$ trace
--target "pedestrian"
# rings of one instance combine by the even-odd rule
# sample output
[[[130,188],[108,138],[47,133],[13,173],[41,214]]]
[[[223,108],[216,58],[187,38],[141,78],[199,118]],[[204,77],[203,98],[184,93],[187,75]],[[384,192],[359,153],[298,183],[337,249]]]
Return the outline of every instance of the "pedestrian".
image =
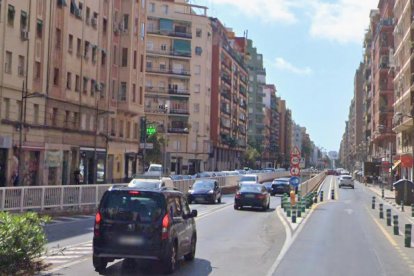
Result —
[[[399,181],[400,179],[400,177],[398,171],[395,173],[395,182]]]
[[[11,159],[11,175],[10,182],[11,186],[18,186],[19,184],[19,160],[17,156],[18,155],[18,151],[17,147],[14,147],[13,150],[13,155]]]

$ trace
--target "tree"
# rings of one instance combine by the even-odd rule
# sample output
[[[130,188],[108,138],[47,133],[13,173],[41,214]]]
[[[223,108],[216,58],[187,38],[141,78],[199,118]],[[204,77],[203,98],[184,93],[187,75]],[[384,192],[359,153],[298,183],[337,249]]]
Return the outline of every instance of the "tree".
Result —
[[[255,167],[256,160],[260,157],[260,153],[258,152],[256,148],[255,148],[250,145],[248,145],[247,149],[244,155],[245,165],[246,166],[251,168]]]

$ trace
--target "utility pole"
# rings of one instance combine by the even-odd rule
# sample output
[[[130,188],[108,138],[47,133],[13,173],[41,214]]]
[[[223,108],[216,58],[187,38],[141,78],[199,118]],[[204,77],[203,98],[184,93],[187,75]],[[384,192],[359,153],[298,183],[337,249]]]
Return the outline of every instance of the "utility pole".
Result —
[[[96,100],[95,109],[95,126],[94,145],[94,149],[93,168],[93,183],[89,183],[92,184],[96,184],[97,180],[97,145],[98,127],[98,119],[99,113],[98,104],[98,100]]]
[[[18,183],[16,183],[20,186],[22,182],[22,160],[23,158],[22,149],[23,121],[23,114],[24,102],[26,98],[25,82],[23,79],[21,95],[20,110],[20,114],[19,133],[19,140],[18,159]]]

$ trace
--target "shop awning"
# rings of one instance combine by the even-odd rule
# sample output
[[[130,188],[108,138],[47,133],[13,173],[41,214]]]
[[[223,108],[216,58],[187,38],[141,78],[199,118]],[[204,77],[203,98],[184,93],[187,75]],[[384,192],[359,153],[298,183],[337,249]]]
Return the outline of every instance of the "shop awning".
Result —
[[[394,170],[401,164],[401,160],[398,160],[393,163],[392,170]]]

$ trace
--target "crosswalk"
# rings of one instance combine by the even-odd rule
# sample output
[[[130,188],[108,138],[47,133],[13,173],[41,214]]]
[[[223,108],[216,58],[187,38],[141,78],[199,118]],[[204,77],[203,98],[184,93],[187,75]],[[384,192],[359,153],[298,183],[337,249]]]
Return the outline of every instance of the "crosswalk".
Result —
[[[58,248],[50,250],[46,255],[42,256],[42,260],[51,267],[63,265],[66,263],[69,263],[75,260],[83,257],[92,255],[92,240],[84,243],[79,244],[68,247]]]

